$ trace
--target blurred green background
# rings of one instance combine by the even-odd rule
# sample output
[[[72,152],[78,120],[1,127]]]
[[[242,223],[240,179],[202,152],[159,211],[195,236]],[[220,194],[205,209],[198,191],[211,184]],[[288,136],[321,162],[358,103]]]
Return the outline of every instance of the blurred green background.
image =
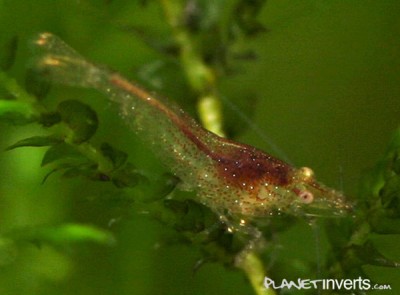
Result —
[[[257,53],[254,61],[236,61],[233,74],[220,80],[220,90],[223,95],[227,129],[242,130],[236,138],[290,160],[294,165],[312,167],[321,181],[356,198],[361,173],[374,165],[384,152],[392,134],[399,125],[400,111],[400,2],[395,0],[377,1],[319,1],[309,0],[295,1],[271,0],[266,4],[259,17],[267,32],[245,42],[247,48]],[[116,221],[110,228],[118,241],[113,247],[91,244],[55,247],[27,244],[16,247],[2,243],[4,257],[0,257],[0,294],[253,294],[243,274],[216,264],[206,264],[193,276],[192,269],[200,255],[189,246],[180,244],[168,245],[163,241],[169,230],[143,214],[132,212],[123,206],[112,206],[97,196],[113,191],[110,184],[91,183],[84,179],[64,180],[55,175],[42,185],[41,181],[49,170],[39,166],[44,150],[36,148],[26,148],[0,153],[0,234],[18,228],[74,222],[96,225],[105,228]],[[157,0],[143,6],[140,1],[117,0],[103,1],[1,0],[0,5],[0,38],[1,44],[17,34],[19,42],[15,64],[9,72],[22,86],[27,65],[33,61],[29,42],[37,33],[45,31],[55,33],[85,56],[143,82],[191,110],[194,102],[185,100],[185,87],[180,85],[183,79],[177,68],[166,66],[161,62],[159,53],[148,48],[141,38],[129,29],[130,24],[141,27],[161,37],[169,32]],[[116,110],[97,92],[56,86],[45,100],[48,105],[56,104],[51,99],[79,99],[91,105],[100,115],[100,128],[95,137],[96,142],[108,141],[128,153],[131,161],[147,174],[157,176],[166,170],[122,122]],[[299,220],[298,225],[278,238],[275,263],[288,259],[317,261],[317,251],[324,251],[324,242],[317,247],[315,234],[305,221]],[[0,150],[25,137],[44,132],[39,126],[15,127],[0,123]],[[390,283],[395,291],[381,291],[385,294],[398,294],[400,271],[367,266],[366,271],[380,283]],[[396,235],[375,238],[382,252],[391,258],[400,260],[399,239]],[[242,114],[249,116],[253,123],[249,125],[241,119]],[[285,153],[271,150],[271,142]]]

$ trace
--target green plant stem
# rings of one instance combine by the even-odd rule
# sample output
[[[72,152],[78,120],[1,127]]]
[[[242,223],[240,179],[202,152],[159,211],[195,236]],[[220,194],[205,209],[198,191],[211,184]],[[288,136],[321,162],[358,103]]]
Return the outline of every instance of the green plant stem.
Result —
[[[97,167],[98,171],[107,175],[113,170],[113,165],[111,161],[107,158],[102,155],[101,151],[100,151],[88,142],[83,143],[78,145],[74,144],[78,151],[97,164]]]
[[[5,73],[0,71],[0,83],[4,88],[8,92],[18,100],[0,100],[0,114],[10,112],[17,112],[22,114],[26,117],[40,116],[41,111],[45,111],[44,107],[39,104],[35,98],[29,94],[12,78],[8,77]],[[96,163],[100,172],[107,174],[111,172],[113,168],[113,166],[110,160],[103,156],[101,152],[89,143],[83,143],[78,145],[72,142],[74,141],[68,139],[69,131],[63,131],[66,138],[65,141],[73,146],[89,159]]]
[[[274,295],[276,294],[274,290],[269,288],[269,289],[265,288],[263,284],[264,280],[265,272],[263,264],[261,260],[258,256],[254,251],[248,251],[241,254],[244,255],[237,260],[236,266],[244,271],[250,282],[254,291],[258,295]]]
[[[36,99],[19,86],[15,79],[8,77],[6,73],[0,71],[0,85],[17,100],[2,100],[0,97],[0,114],[9,112],[13,112],[20,113],[28,118],[39,115],[39,112],[36,108]]]
[[[198,100],[197,109],[201,122],[205,128],[220,136],[225,136],[222,125],[222,112],[221,101],[217,94],[216,77],[214,70],[205,63],[201,55],[198,51],[187,28],[183,25],[181,19],[183,9],[181,1],[160,0],[167,20],[171,28],[175,39],[180,49],[180,59],[189,83],[192,88],[198,95]]]
[[[188,30],[182,23],[182,10],[183,12],[182,2],[178,1],[161,0],[166,19],[172,30],[175,40],[180,48],[180,57],[182,65],[190,85],[198,94],[198,99],[197,108],[201,122],[205,128],[220,136],[225,136],[223,129],[222,107],[220,99],[217,94],[216,77],[214,70],[204,62],[201,55],[197,50]],[[271,289],[266,289],[263,285],[265,271],[262,262],[254,251],[248,251],[239,260],[237,267],[245,272],[254,290],[257,295],[272,295],[276,293]]]
[[[12,95],[20,101],[22,102],[31,103],[33,104],[36,103],[36,99],[25,91],[24,89],[19,86],[15,79],[8,77],[5,72],[0,71],[0,83],[4,88],[6,90]]]

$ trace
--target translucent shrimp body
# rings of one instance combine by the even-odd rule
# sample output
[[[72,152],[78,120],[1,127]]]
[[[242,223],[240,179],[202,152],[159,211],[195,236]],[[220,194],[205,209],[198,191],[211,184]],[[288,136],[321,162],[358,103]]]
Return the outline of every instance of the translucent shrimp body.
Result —
[[[341,194],[315,181],[312,170],[308,168],[297,169],[284,162],[248,145],[241,144],[218,136],[205,130],[179,108],[171,104],[166,104],[151,93],[124,78],[120,75],[101,66],[97,66],[87,61],[75,51],[57,37],[49,33],[42,33],[35,41],[36,46],[43,50],[43,54],[39,56],[37,64],[39,69],[52,80],[69,85],[96,89],[106,94],[108,98],[119,106],[122,117],[135,132],[149,144],[160,158],[182,182],[184,189],[197,191],[198,199],[217,213],[226,212],[231,215],[247,217],[260,217],[270,215],[277,211],[298,214],[324,215],[341,214],[351,208]]]

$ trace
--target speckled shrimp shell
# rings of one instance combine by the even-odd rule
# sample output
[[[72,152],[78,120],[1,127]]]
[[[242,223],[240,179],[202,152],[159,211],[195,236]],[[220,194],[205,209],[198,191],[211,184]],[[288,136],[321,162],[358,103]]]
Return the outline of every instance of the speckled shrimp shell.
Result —
[[[267,216],[279,212],[294,214],[325,215],[339,215],[351,209],[342,194],[326,187],[315,180],[311,169],[306,167],[298,169],[251,146],[235,142],[218,136],[204,129],[199,125],[182,110],[172,104],[167,104],[163,100],[117,73],[88,62],[80,55],[57,37],[49,33],[43,33],[33,42],[42,52],[37,61],[38,68],[52,80],[74,86],[93,88],[105,93],[109,99],[119,106],[121,116],[136,133],[153,147],[154,151],[171,171],[182,180],[183,188],[190,190],[196,190],[199,201],[208,206],[216,212],[227,212],[231,215],[247,217],[258,217]]]

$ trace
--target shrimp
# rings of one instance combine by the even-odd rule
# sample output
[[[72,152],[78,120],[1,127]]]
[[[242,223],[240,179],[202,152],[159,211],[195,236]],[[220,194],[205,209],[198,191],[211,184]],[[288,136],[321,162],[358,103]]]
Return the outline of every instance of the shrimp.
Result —
[[[241,218],[266,217],[280,212],[296,215],[340,216],[351,210],[352,206],[341,193],[322,184],[315,179],[313,171],[309,167],[296,168],[254,147],[217,136],[201,127],[197,122],[176,105],[166,102],[152,93],[103,66],[98,66],[88,61],[57,37],[49,33],[43,33],[33,42],[42,52],[37,61],[37,68],[51,80],[72,86],[92,88],[102,92],[119,107],[121,117],[139,137],[149,144],[162,161],[175,175],[181,179],[182,189],[195,191],[199,201],[217,213],[225,212],[229,215]]]

